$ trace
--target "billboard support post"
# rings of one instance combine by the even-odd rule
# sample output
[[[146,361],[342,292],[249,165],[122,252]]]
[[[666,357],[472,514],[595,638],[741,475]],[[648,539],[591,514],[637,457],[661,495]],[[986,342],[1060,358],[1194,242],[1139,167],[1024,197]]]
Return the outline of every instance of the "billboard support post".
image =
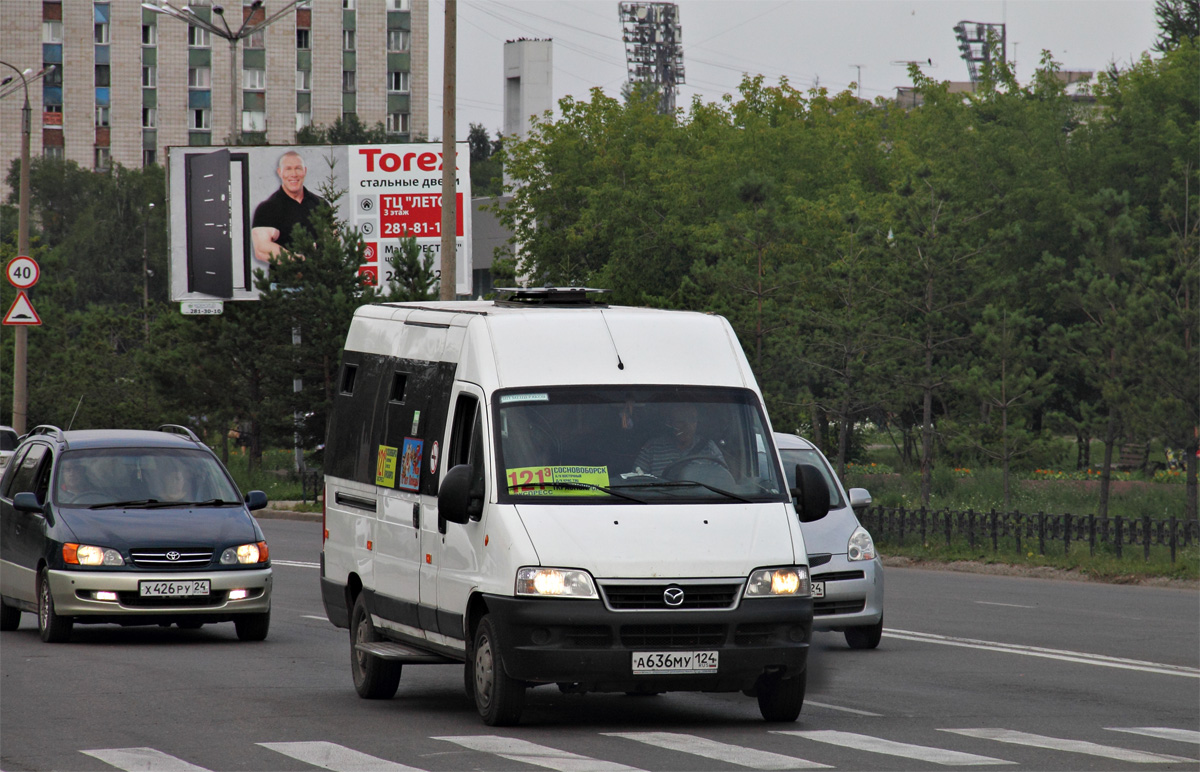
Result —
[[[456,292],[456,183],[457,165],[455,136],[456,132],[456,28],[457,0],[446,0],[445,9],[443,105],[443,129],[442,148],[443,152],[442,203],[439,299],[444,300],[454,300]]]

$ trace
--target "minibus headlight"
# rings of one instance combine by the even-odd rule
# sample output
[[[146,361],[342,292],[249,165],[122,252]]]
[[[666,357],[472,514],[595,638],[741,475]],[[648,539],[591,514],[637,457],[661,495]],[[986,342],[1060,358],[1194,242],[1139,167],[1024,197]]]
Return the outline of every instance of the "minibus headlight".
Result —
[[[859,525],[848,539],[847,560],[852,561],[872,560],[876,557],[876,553],[872,538],[867,530]]]
[[[750,597],[783,596],[788,597],[808,597],[811,591],[807,566],[786,567],[756,570],[751,574],[747,584],[746,595]]]
[[[516,595],[523,596],[584,598],[594,599],[598,597],[592,578],[585,570],[536,567],[523,567],[518,570],[516,578]]]

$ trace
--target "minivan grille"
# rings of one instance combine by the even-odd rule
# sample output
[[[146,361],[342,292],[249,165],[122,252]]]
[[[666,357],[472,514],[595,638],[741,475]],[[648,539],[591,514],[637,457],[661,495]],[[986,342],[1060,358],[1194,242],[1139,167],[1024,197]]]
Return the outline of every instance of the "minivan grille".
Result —
[[[646,610],[662,611],[669,610],[728,609],[735,606],[742,586],[742,582],[693,584],[685,582],[661,582],[640,584],[601,584],[608,606],[615,611]],[[664,597],[667,588],[676,588],[683,591],[683,601],[675,606],[668,605]]]
[[[135,566],[163,570],[184,570],[207,566],[212,562],[213,550],[202,548],[149,548],[145,549],[131,549],[130,554]]]
[[[815,616],[821,616],[854,613],[861,612],[865,607],[865,600],[861,599],[857,600],[849,600],[815,601],[813,612]]]
[[[865,578],[864,572],[860,570],[852,570],[850,571],[830,572],[826,573],[812,574],[812,581],[833,581],[861,579]]]

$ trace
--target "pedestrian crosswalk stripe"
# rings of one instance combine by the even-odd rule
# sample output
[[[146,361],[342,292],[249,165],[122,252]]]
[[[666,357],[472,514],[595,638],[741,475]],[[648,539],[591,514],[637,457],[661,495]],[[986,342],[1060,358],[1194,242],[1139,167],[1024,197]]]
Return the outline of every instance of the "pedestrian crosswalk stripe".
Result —
[[[454,743],[471,750],[492,753],[507,759],[565,772],[627,772],[631,770],[638,772],[637,768],[584,756],[518,739],[491,735],[480,736],[449,736],[432,738]]]
[[[1162,739],[1173,740],[1195,744],[1200,744],[1200,731],[1193,730],[1158,727],[1106,727],[1110,731],[1124,732]]]
[[[1195,760],[1175,756],[1132,750],[1084,741],[1044,736],[1015,730],[983,728],[979,729],[941,729],[940,731],[971,737],[994,740],[1006,743],[1085,754],[1131,763],[1153,763],[1194,762]]]
[[[661,748],[681,752],[751,768],[765,770],[810,769],[831,768],[826,765],[789,756],[715,741],[691,735],[662,732],[632,732],[628,733],[601,733],[606,736],[625,738]]]
[[[315,742],[294,742],[256,743],[261,746],[314,766],[334,772],[423,772],[422,770],[382,759],[332,743],[319,741]]]
[[[787,735],[869,752],[902,757],[936,764],[958,766],[1000,765],[1015,763],[1008,761],[969,753],[899,742],[855,733],[830,730],[804,730],[782,731],[776,730],[773,734]]]
[[[126,772],[210,772],[204,768],[194,765],[152,748],[144,747],[121,748],[85,750],[81,752]]]

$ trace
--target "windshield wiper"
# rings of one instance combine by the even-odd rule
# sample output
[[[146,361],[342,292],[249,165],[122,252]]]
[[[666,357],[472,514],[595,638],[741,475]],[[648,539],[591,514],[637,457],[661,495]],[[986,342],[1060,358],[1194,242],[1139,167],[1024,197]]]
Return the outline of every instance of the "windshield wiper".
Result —
[[[240,503],[236,501],[226,501],[219,498],[215,498],[204,501],[165,501],[151,500],[147,507],[152,508],[183,507],[205,507],[228,506],[234,506]]]
[[[664,480],[657,480],[657,481],[624,485],[619,487],[646,488],[675,487],[685,487],[698,486],[731,499],[745,503],[752,503],[752,500],[735,493],[697,481],[691,480],[668,481]]]
[[[525,488],[560,488],[582,490],[596,490],[614,496],[640,503],[646,503],[643,499],[606,487],[588,483],[556,481],[507,486],[510,492]]]
[[[124,508],[145,507],[157,503],[156,499],[143,499],[139,500],[134,500],[113,502],[93,505],[88,508],[90,509]]]

